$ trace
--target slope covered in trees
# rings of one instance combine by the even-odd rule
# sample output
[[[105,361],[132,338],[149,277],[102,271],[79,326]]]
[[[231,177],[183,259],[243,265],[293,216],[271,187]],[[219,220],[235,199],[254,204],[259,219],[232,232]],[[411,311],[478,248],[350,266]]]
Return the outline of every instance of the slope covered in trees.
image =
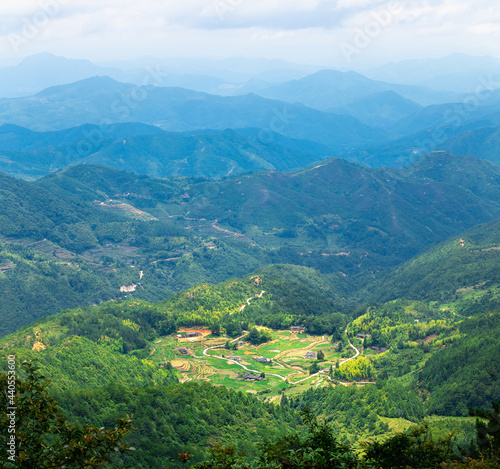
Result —
[[[6,311],[6,322],[20,307],[21,297],[30,299],[25,311],[12,324],[25,324],[33,318],[65,308],[129,296],[155,301],[203,282],[215,283],[244,275],[270,264],[291,264],[307,266],[338,277],[344,297],[435,243],[474,225],[500,216],[500,179],[498,167],[476,159],[435,153],[405,170],[367,169],[337,159],[295,174],[274,172],[233,178],[218,182],[192,179],[158,180],[101,167],[83,165],[70,168],[31,184],[1,175],[3,204],[0,216],[0,236],[11,244],[5,247],[2,278],[13,312]],[[29,270],[47,285],[47,299],[32,302],[25,280]],[[23,252],[19,262],[13,262],[12,252]],[[493,259],[496,250],[483,253]],[[463,165],[469,165],[467,176],[463,171]]]
[[[457,290],[478,287],[485,289],[489,287],[500,283],[500,221],[494,221],[487,224],[479,225],[412,259],[390,274],[386,280],[382,282],[375,295],[377,299],[385,300],[404,296],[408,298],[434,300],[445,300],[455,298]]]

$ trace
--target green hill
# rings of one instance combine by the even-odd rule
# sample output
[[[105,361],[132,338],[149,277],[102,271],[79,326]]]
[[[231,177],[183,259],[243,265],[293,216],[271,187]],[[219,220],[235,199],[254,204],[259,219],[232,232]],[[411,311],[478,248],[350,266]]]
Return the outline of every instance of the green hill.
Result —
[[[293,147],[284,147],[272,142],[264,142],[256,136],[245,137],[230,130],[192,135],[179,134],[161,131],[158,127],[135,123],[125,123],[108,126],[84,125],[66,130],[46,132],[34,132],[22,127],[4,124],[0,126],[0,170],[13,176],[31,179],[45,175],[76,163],[97,164],[158,178],[185,176],[218,178],[266,169],[283,171],[306,166],[322,158],[297,148],[301,143],[294,142]]]
[[[500,135],[500,127],[484,127],[477,129],[469,130],[455,136],[440,144],[439,149],[445,150],[455,154],[476,155],[488,160],[496,164],[500,164],[500,153],[498,150],[498,146]]]
[[[331,264],[333,254],[350,253],[353,265],[357,260],[366,266],[395,264],[414,255],[427,245],[437,242],[476,224],[496,218],[500,212],[499,167],[477,159],[453,156],[449,154],[433,153],[407,169],[396,170],[363,168],[339,159],[327,161],[315,167],[293,174],[267,173],[222,182],[218,185],[217,196],[206,200],[198,196],[209,190],[210,182],[189,189],[190,201],[186,211],[189,217],[216,219],[223,226],[251,237],[258,243],[269,242],[271,237],[287,236],[291,247],[304,254],[302,246],[309,245],[308,251],[322,248],[324,254],[331,254],[324,264]],[[469,172],[462,170],[466,165]]]
[[[477,226],[426,252],[409,261],[388,276],[379,288],[375,296],[380,300],[403,297],[416,299],[437,300],[455,299],[457,290],[464,290],[476,288],[486,289],[491,286],[500,284],[500,220]]]

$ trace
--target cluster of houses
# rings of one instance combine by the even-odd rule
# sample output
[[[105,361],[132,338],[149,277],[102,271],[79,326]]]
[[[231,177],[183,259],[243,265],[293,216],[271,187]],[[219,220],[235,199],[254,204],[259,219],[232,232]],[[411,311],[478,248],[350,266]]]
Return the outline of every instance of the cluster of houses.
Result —
[[[290,328],[290,332],[293,333],[304,333],[305,331],[305,326],[291,326]]]

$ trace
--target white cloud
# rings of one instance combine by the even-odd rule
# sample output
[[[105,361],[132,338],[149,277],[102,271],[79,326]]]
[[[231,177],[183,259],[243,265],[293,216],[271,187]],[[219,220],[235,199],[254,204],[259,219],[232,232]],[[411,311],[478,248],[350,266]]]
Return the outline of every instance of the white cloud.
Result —
[[[0,59],[43,51],[48,51],[62,55],[95,59],[128,58],[132,55],[219,56],[274,56],[303,61],[315,60],[326,63],[339,59],[338,44],[351,38],[357,30],[373,20],[373,15],[397,3],[402,9],[373,41],[363,54],[363,60],[386,60],[397,54],[404,55],[405,50],[414,55],[420,50],[420,56],[459,51],[481,54],[492,53],[500,40],[500,10],[489,0],[312,0],[185,0],[181,2],[159,0],[22,0],[14,2],[1,2]],[[27,22],[32,22],[35,15],[46,10],[51,5],[59,5],[57,10],[30,40],[15,52],[12,48],[8,35],[22,34]]]

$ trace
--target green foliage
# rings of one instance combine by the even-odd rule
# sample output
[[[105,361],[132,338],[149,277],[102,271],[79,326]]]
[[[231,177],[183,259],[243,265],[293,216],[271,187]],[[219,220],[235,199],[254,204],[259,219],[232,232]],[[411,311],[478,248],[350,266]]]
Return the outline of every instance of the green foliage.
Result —
[[[62,414],[57,403],[47,392],[48,382],[31,362],[25,362],[18,371],[24,375],[2,375],[1,382],[0,403],[3,409],[9,407],[16,408],[13,412],[15,433],[2,432],[0,439],[4,453],[9,447],[8,459],[1,458],[0,467],[5,468],[76,468],[98,468],[111,467],[112,456],[134,449],[121,441],[133,429],[130,418],[119,419],[117,425],[109,429],[99,428],[93,425],[78,425],[69,422],[66,416]],[[3,411],[0,420],[0,426],[5,430],[11,423],[11,416]],[[13,402],[9,401],[8,386],[15,385],[15,391],[11,394]],[[6,446],[11,441],[15,442],[13,446]],[[16,378],[11,381],[11,376]]]
[[[126,383],[118,384],[112,383],[95,390],[87,389],[71,390],[58,394],[59,403],[70,419],[84,423],[92,421],[106,427],[122,412],[133,412],[135,429],[125,441],[137,449],[132,453],[123,455],[117,461],[139,469],[163,469],[167,466],[181,467],[177,457],[178,453],[189,451],[192,455],[191,463],[195,463],[208,456],[207,447],[215,444],[232,445],[239,451],[244,452],[246,461],[254,459],[258,453],[257,445],[260,440],[276,438],[297,427],[299,418],[291,409],[264,403],[250,395],[203,383],[190,383],[159,386],[130,387]]]
[[[370,378],[375,375],[375,371],[372,363],[370,359],[362,356],[352,360],[350,360],[343,364],[339,366],[341,367],[335,369],[335,378],[351,381],[353,380],[358,381]]]
[[[247,341],[254,345],[258,345],[269,341],[272,340],[272,336],[269,331],[262,330],[260,331],[256,328],[251,328],[248,333],[243,339]]]
[[[312,375],[318,373],[320,370],[320,368],[317,362],[313,362],[309,367],[308,370],[310,375]]]
[[[470,410],[470,415],[477,417],[476,421],[477,439],[478,447],[482,454],[500,459],[500,401],[492,402],[492,410],[479,410],[481,409]]]
[[[494,385],[495,379],[488,371],[498,376],[500,372],[498,358],[500,354],[500,344],[498,340],[500,333],[500,312],[487,314],[464,320],[459,327],[459,331],[464,336],[454,341],[452,346],[436,351],[425,364],[419,377],[422,387],[430,391],[430,396],[426,403],[429,412],[441,415],[468,415],[468,407],[487,408],[489,403],[500,399],[500,389]]]
[[[366,461],[378,468],[403,469],[409,468],[414,469],[424,469],[441,466],[444,462],[449,461],[454,455],[452,449],[452,442],[453,434],[451,434],[443,440],[434,441],[427,425],[425,422],[421,425],[410,429],[406,432],[400,433],[384,441],[373,441],[364,444],[365,456]]]
[[[500,283],[500,276],[498,268],[500,253],[498,247],[500,243],[500,222],[498,220],[475,227],[412,259],[400,267],[381,283],[375,295],[375,299],[383,301],[401,297],[423,300],[435,300],[446,301],[455,298],[457,290],[482,284],[486,288],[491,285]],[[473,311],[465,307],[462,314],[469,315],[484,311],[480,308]],[[490,305],[490,311],[499,307],[500,301],[497,300],[495,305]]]
[[[302,417],[307,427],[307,434],[293,433],[263,445],[259,466],[263,468],[299,468],[306,467],[318,469],[351,468],[356,468],[358,464],[356,455],[348,446],[340,443],[337,439],[332,428],[326,423],[318,423],[314,415],[305,409],[302,413]]]
[[[347,436],[353,440],[384,433],[388,431],[388,426],[378,417],[403,418],[413,422],[420,422],[426,415],[423,404],[417,393],[395,380],[389,380],[381,386],[369,385],[357,387],[353,386],[340,386],[316,389],[309,389],[295,398],[291,404],[293,408],[302,409],[307,407],[330,422],[338,433]]]

